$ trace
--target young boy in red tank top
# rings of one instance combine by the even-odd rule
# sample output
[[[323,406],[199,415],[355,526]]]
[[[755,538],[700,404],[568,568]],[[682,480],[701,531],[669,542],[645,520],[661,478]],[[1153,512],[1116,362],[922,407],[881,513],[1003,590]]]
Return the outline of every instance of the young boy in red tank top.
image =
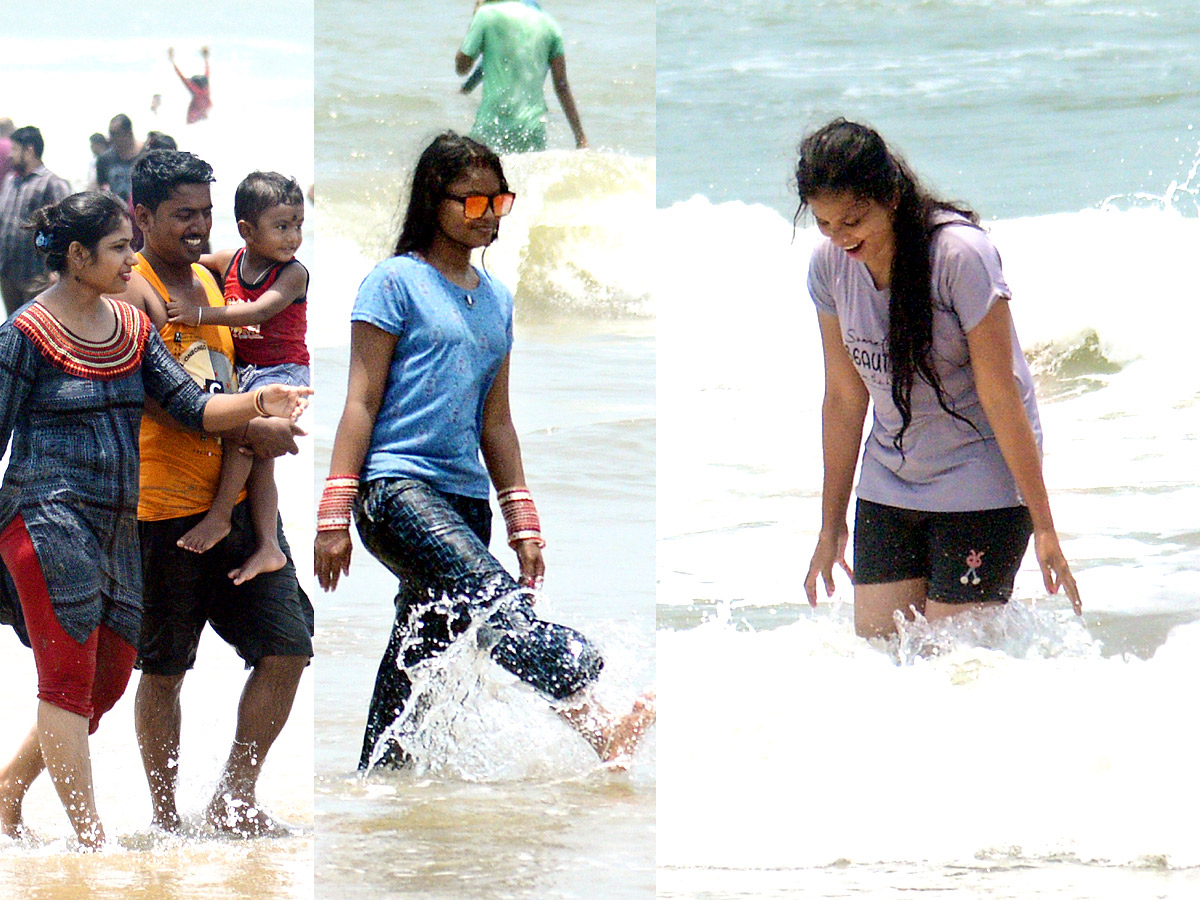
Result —
[[[309,355],[305,341],[308,271],[294,256],[302,241],[304,197],[297,181],[274,172],[255,172],[246,177],[235,192],[235,217],[246,247],[203,256],[200,262],[222,279],[226,306],[205,308],[173,303],[167,305],[170,323],[226,325],[232,329],[236,352],[241,392],[274,383],[309,386]],[[224,452],[220,485],[208,514],[178,541],[179,547],[203,554],[230,532],[232,511],[243,488],[247,488],[258,545],[251,557],[228,574],[238,585],[263,572],[276,571],[287,560],[277,541],[278,492],[275,484],[273,459],[256,459],[241,452],[230,442]]]

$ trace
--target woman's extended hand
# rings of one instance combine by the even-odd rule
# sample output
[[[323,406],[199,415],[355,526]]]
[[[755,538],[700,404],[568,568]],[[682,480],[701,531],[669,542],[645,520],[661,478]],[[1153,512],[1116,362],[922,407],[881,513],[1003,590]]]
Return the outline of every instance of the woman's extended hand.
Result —
[[[294,422],[302,415],[308,404],[308,397],[314,393],[312,388],[287,385],[272,384],[261,388],[261,406],[269,415],[290,420]]]
[[[544,579],[545,565],[541,547],[536,539],[518,541],[514,548],[518,558],[520,572],[519,585],[536,589],[541,587]]]
[[[1036,556],[1043,575],[1044,584],[1049,593],[1056,594],[1061,586],[1065,591],[1076,615],[1081,615],[1082,611],[1081,601],[1077,585],[1059,543],[1056,533],[1053,529],[1036,532],[1034,538],[1034,547]]]
[[[352,542],[348,528],[335,530],[318,531],[314,544],[314,572],[322,589],[326,591],[335,590],[341,576],[349,572],[352,550]]]
[[[834,592],[833,565],[838,564],[852,579],[853,571],[845,559],[845,553],[848,542],[848,532],[844,529],[833,536],[822,531],[819,537],[804,583],[805,591],[811,606],[815,608],[818,602],[817,593],[817,578],[819,574],[824,582],[826,596],[831,597]]]

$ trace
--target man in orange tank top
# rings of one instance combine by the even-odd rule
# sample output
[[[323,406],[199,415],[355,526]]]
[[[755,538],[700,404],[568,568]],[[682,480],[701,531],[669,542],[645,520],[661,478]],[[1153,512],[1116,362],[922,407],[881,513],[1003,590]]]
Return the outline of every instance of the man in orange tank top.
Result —
[[[135,724],[152,797],[154,825],[173,832],[182,828],[175,793],[179,765],[180,689],[206,623],[237,650],[251,672],[241,698],[233,747],[204,817],[213,829],[249,835],[269,833],[279,826],[257,803],[255,788],[265,756],[287,720],[299,681],[312,653],[313,610],[299,583],[280,527],[278,536],[288,560],[283,568],[237,585],[227,576],[255,547],[254,533],[245,501],[236,504],[230,535],[202,554],[180,547],[180,539],[208,512],[220,477],[221,444],[180,427],[148,407],[141,433],[141,488],[138,511],[145,585],[145,610],[139,652],[140,679],[136,697]],[[154,150],[140,157],[133,170],[134,214],[146,240],[128,291],[122,296],[145,310],[178,360],[207,391],[234,391],[233,348],[228,328],[202,322],[196,326],[167,323],[167,302],[206,308],[223,305],[222,291],[198,261],[208,239],[212,220],[211,167],[188,152]],[[263,456],[297,451],[291,422],[261,417],[237,436]]]

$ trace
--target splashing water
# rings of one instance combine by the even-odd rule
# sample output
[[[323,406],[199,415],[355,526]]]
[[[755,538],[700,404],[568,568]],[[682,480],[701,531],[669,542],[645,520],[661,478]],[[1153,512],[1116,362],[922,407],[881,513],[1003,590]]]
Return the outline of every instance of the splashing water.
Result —
[[[911,622],[896,612],[897,637],[887,643],[901,665],[911,665],[920,660],[939,658],[954,659],[983,652],[1000,654],[1019,659],[1100,658],[1101,646],[1088,633],[1079,620],[1068,611],[1059,609],[1052,610],[1018,601],[1012,601],[999,608],[966,611],[931,623],[918,613]]]
[[[405,669],[411,683],[411,697],[395,721],[381,734],[371,755],[372,768],[382,761],[393,743],[401,748],[413,777],[432,775],[485,783],[572,775],[598,766],[595,754],[554,712],[546,698],[496,663],[490,654],[507,632],[493,624],[497,615],[503,616],[506,605],[527,602],[528,589],[509,590],[499,577],[485,584],[470,602],[470,623],[446,649]],[[463,613],[463,597],[442,595],[433,604],[434,611],[449,618]],[[397,658],[401,661],[409,650],[419,650],[420,636],[413,628],[404,638]],[[621,658],[621,650],[613,646],[605,650],[610,660]],[[567,652],[584,653],[584,645],[572,641]],[[595,693],[601,703],[612,688]]]

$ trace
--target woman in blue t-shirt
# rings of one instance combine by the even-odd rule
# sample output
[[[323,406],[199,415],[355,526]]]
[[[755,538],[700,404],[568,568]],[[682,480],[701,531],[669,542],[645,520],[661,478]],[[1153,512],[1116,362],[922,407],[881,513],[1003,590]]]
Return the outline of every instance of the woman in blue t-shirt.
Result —
[[[811,605],[816,605],[818,575],[831,596],[835,563],[853,577],[856,632],[869,638],[894,633],[896,611],[911,618],[914,610],[932,619],[1007,602],[1031,533],[1047,591],[1064,588],[1077,614],[1081,611],[1078,589],[1058,540],[1041,471],[1040,428],[1032,378],[1017,339],[999,257],[971,210],[933,198],[872,128],[838,119],[809,135],[802,143],[796,173],[801,212],[810,211],[826,241],[813,252],[808,289],[817,306],[824,354],[826,387],[823,408],[824,475],[821,530],[804,585]],[[853,571],[845,560],[848,506],[868,404],[873,408],[873,423],[863,449],[856,503]]]
[[[376,266],[361,285],[353,310],[349,383],[318,518],[314,568],[323,589],[332,590],[349,570],[351,511],[365,546],[401,580],[392,634],[378,673],[358,767],[365,770],[379,764],[404,765],[410,757],[404,741],[419,715],[419,703],[410,704],[416,671],[476,623],[476,638],[496,662],[543,693],[607,763],[625,762],[654,716],[653,694],[647,694],[624,716],[609,715],[590,694],[604,661],[594,646],[575,630],[539,620],[532,611],[532,593],[544,576],[540,524],[525,479],[517,435],[510,415],[508,387],[512,329],[512,296],[504,286],[470,264],[471,251],[491,245],[514,200],[496,153],[472,140],[447,131],[434,140],[418,160],[402,230],[393,256]],[[492,518],[487,496],[494,484],[521,574],[517,583],[487,550]]]

